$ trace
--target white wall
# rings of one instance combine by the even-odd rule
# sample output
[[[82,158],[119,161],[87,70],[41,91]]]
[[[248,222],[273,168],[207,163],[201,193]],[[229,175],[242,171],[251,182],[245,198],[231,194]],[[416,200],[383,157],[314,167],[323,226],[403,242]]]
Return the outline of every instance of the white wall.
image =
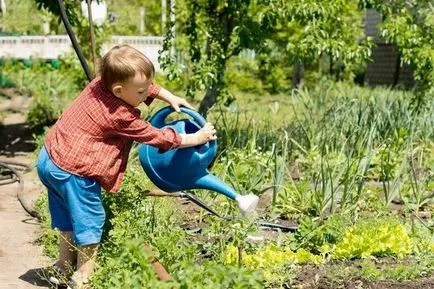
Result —
[[[41,59],[54,59],[60,56],[73,51],[72,45],[68,36],[66,35],[51,35],[47,36],[8,36],[0,37],[0,58],[4,57],[22,59],[36,58]],[[157,71],[161,69],[158,62],[158,51],[162,49],[163,37],[151,36],[113,36],[108,42],[103,45],[101,55],[105,53],[113,46],[120,44],[129,44],[142,52],[152,61]]]

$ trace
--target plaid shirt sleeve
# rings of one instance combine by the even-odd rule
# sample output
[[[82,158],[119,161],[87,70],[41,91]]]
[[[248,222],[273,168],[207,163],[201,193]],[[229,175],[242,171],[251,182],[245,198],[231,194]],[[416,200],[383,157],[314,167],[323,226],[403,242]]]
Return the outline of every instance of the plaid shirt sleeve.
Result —
[[[114,121],[115,125],[116,134],[125,137],[129,138],[141,143],[145,143],[159,148],[163,151],[178,147],[181,143],[182,139],[180,135],[175,130],[171,128],[158,129],[154,127],[148,122],[141,119],[139,112],[126,109],[122,112],[121,117],[117,117]]]
[[[158,94],[161,88],[160,86],[152,82],[148,89],[148,96],[144,102],[145,104],[149,106],[153,101],[156,96],[158,96]]]

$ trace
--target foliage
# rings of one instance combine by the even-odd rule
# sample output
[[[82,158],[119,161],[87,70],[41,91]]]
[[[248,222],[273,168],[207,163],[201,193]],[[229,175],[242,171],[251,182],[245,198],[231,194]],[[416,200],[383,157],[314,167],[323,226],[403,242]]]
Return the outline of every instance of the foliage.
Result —
[[[179,281],[181,289],[193,288],[202,289],[210,289],[219,288],[223,289],[228,288],[240,289],[249,288],[256,289],[264,288],[263,279],[259,273],[259,272],[232,265],[223,265],[210,262],[205,262],[200,266],[194,265],[186,268],[179,273]]]
[[[249,147],[251,148],[239,149],[235,149],[228,151],[225,155],[221,157],[218,166],[214,169],[221,172],[218,173],[223,180],[227,179],[231,185],[235,188],[236,191],[241,192],[257,193],[262,189],[261,184],[265,184],[270,183],[272,175],[272,170],[270,169],[272,156],[271,152],[260,152],[261,148]],[[255,171],[255,176],[251,174]]]
[[[11,61],[5,63],[2,68],[3,72],[23,91],[30,94],[33,98],[27,115],[27,120],[30,125],[39,129],[46,125],[52,124],[61,113],[65,106],[78,94],[79,88],[73,82],[74,73],[68,71],[60,73],[44,62],[34,62],[30,68],[25,68],[21,63],[17,64]]]
[[[48,209],[48,196],[46,192],[43,192],[40,196],[35,203],[35,210],[39,213],[40,217],[40,221],[42,229],[42,234],[38,237],[37,243],[42,245],[45,254],[51,258],[57,258],[58,252],[59,232],[51,229],[51,220],[50,215]]]
[[[269,24],[271,32],[260,55],[262,78],[267,79],[265,84],[269,86],[268,90],[273,93],[287,89],[291,87],[290,72],[287,68],[293,66],[293,72],[292,88],[296,88],[298,84],[296,78],[297,69],[307,69],[320,71],[326,75],[330,73],[338,79],[353,79],[355,72],[362,70],[370,57],[372,44],[371,39],[364,39],[362,27],[363,11],[357,9],[357,1],[353,0],[338,1],[332,0],[318,2],[309,0],[299,1],[264,0],[259,2],[269,3],[269,7],[264,13],[264,22]]]
[[[64,3],[67,16],[71,26],[75,28],[75,35],[82,51],[87,62],[89,63],[92,57],[91,36],[89,22],[86,16],[82,15],[81,8],[81,1],[69,1]],[[107,22],[99,26],[95,24],[94,29],[95,50],[97,54],[101,51],[103,43],[110,37],[111,33],[110,27]],[[56,1],[39,0],[35,0],[39,9],[51,13],[50,16],[58,19],[59,23],[61,22],[60,9]],[[97,67],[94,67],[94,76],[96,73]]]
[[[259,75],[259,68],[257,62],[253,58],[249,58],[246,55],[246,58],[238,57],[233,57],[228,63],[227,71],[226,75],[225,80],[228,86],[228,91],[245,92],[254,94],[259,95],[264,95],[263,85],[263,81],[260,79],[258,79]],[[224,105],[229,105],[230,103],[229,101]]]
[[[311,252],[320,253],[320,248],[327,245],[339,243],[343,238],[346,229],[351,223],[351,217],[345,214],[337,214],[331,215],[328,219],[321,221],[316,221],[309,217],[305,217],[300,220],[299,229],[295,235],[294,249],[301,247],[306,249]]]
[[[340,209],[354,209],[361,199],[364,188],[368,188],[366,180],[380,181],[383,186],[384,200],[387,205],[394,199],[405,193],[403,184],[403,180],[414,179],[413,184],[419,184],[423,187],[429,186],[430,175],[429,154],[425,153],[421,155],[426,160],[421,163],[424,168],[419,174],[414,174],[411,163],[413,151],[426,151],[426,143],[432,142],[433,136],[432,124],[434,120],[432,116],[432,108],[421,110],[417,116],[411,112],[411,94],[377,89],[374,96],[372,90],[349,86],[352,89],[346,89],[346,84],[330,85],[323,84],[312,90],[302,89],[295,95],[291,104],[293,120],[286,126],[291,140],[290,152],[291,170],[298,173],[300,180],[293,182],[289,175],[278,205],[281,213],[308,213],[318,216]],[[420,199],[426,201],[424,189],[419,190],[413,185],[412,189]],[[423,204],[422,200],[416,203]]]
[[[218,97],[225,94],[225,75],[227,62],[230,58],[239,54],[245,48],[256,48],[260,43],[263,36],[259,20],[255,12],[260,8],[252,1],[205,1],[187,0],[185,6],[188,10],[188,15],[182,25],[181,32],[188,35],[189,45],[189,59],[191,70],[189,85],[187,89],[187,95],[193,96],[198,89],[207,91],[199,109],[204,115],[214,105]],[[170,48],[171,39],[173,36],[171,26],[165,30],[168,31],[165,49],[167,53]],[[175,60],[169,56],[163,59],[162,67],[174,69],[172,64]]]
[[[118,246],[113,246],[109,249],[107,244],[103,249],[103,255],[100,259],[106,260],[103,264],[103,266],[98,269],[92,281],[93,288],[167,288],[173,288],[173,282],[162,282],[157,279],[150,263],[151,258],[147,255],[143,249],[143,243],[141,239],[137,240],[126,238],[124,242],[116,244]]]
[[[151,1],[139,0],[129,1],[109,0],[106,1],[109,12],[114,13],[115,21],[110,25],[114,35],[163,35],[162,30],[161,16],[162,12],[161,1]],[[140,34],[140,9],[145,8],[144,21],[144,33]]]
[[[6,32],[18,34],[34,35],[43,34],[41,22],[46,21],[50,22],[52,18],[50,16],[48,11],[44,9],[38,11],[37,6],[34,1],[24,1],[15,0],[11,1],[7,1],[7,13],[0,13],[0,25],[3,29]],[[28,15],[32,15],[32,17],[28,17]]]
[[[261,280],[253,272],[235,267],[223,267],[214,261],[198,262],[198,254],[201,250],[202,244],[189,241],[187,233],[178,226],[179,222],[170,201],[151,199],[143,197],[142,192],[149,185],[147,180],[143,178],[143,173],[136,161],[129,165],[121,195],[105,195],[105,201],[108,223],[105,229],[107,233],[102,248],[99,260],[99,267],[93,280],[95,288],[174,288],[229,288],[247,288],[260,288]],[[170,272],[174,272],[174,281],[167,283],[159,282],[151,269],[149,258],[144,252],[143,248],[144,244],[150,245],[157,256]],[[202,278],[208,276],[206,280]]]

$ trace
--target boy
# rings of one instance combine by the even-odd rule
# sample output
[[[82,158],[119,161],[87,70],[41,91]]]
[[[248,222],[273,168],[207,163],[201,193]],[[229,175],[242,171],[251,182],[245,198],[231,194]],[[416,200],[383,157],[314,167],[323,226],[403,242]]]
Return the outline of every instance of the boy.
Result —
[[[101,60],[100,77],[92,81],[63,113],[48,133],[38,159],[37,170],[41,180],[48,190],[49,207],[52,220],[52,227],[61,230],[59,258],[54,267],[58,273],[65,273],[68,268],[77,267],[69,283],[69,289],[84,288],[94,268],[97,251],[105,219],[105,214],[101,199],[101,187],[110,192],[117,192],[120,188],[127,164],[128,156],[133,141],[150,144],[163,150],[195,146],[216,139],[216,129],[209,123],[196,133],[180,135],[170,128],[156,129],[140,118],[140,111],[136,107],[144,101],[148,106],[154,98],[167,102],[178,112],[180,106],[192,108],[187,101],[152,83],[154,72],[153,64],[139,51],[127,45],[113,47]],[[50,281],[59,284],[59,278],[53,277]]]

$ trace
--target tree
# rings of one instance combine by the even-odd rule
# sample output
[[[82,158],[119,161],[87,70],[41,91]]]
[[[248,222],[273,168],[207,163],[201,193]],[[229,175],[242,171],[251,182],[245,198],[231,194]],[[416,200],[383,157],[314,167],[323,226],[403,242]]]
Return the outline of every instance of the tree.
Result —
[[[182,29],[178,29],[178,35],[182,34],[188,36],[189,54],[189,59],[191,66],[191,74],[187,91],[187,95],[193,96],[197,90],[202,89],[206,91],[199,108],[199,112],[206,116],[207,112],[216,102],[219,96],[225,95],[225,82],[224,77],[228,60],[232,57],[237,55],[245,48],[254,49],[260,46],[265,35],[265,31],[261,23],[260,15],[256,13],[260,7],[254,1],[246,0],[185,0],[186,13],[185,22],[181,24]],[[162,68],[170,68],[172,77],[179,77],[179,75],[173,76],[175,59],[167,54],[173,44],[172,40],[171,27],[166,29],[167,33],[164,48],[166,54],[162,62]],[[169,21],[169,26],[175,25]]]
[[[75,28],[75,33],[84,55],[87,60],[92,59],[92,47],[88,44],[92,42],[91,41],[91,34],[89,31],[89,20],[81,14],[81,1],[64,1],[65,12],[71,25]],[[96,51],[100,51],[104,42],[110,35],[110,30],[106,23],[100,26],[96,26],[94,30]],[[35,0],[39,9],[46,10],[50,12],[57,18],[59,22],[61,21],[60,14],[60,9],[57,1],[47,0]]]
[[[124,1],[114,0],[106,0],[109,10],[115,14],[116,20],[113,26],[112,25],[113,34],[118,35],[140,35],[140,9],[142,6],[145,10],[145,29],[144,33],[147,35],[162,35],[161,18],[161,1],[135,0]]]
[[[16,0],[14,1],[8,1],[8,8],[7,13],[0,13],[0,26],[5,32],[9,32],[22,34],[35,35],[39,35],[43,33],[41,22],[47,21],[51,20],[48,13],[44,10],[38,11],[35,2],[31,1],[22,1]],[[24,15],[32,15],[32,17],[22,16]]]
[[[266,62],[272,58],[272,50],[277,50],[276,56],[282,60],[281,65],[285,67],[304,64],[311,65],[318,63],[320,57],[328,57],[330,64],[330,72],[339,71],[338,66],[349,72],[363,65],[370,58],[372,42],[363,38],[362,19],[362,12],[357,9],[358,0],[325,0],[321,1],[311,0],[288,1],[283,0],[230,1],[216,0],[185,0],[188,17],[182,27],[183,34],[188,36],[189,54],[192,72],[189,78],[188,95],[193,95],[197,89],[204,89],[206,92],[199,109],[201,113],[205,114],[218,98],[225,94],[225,87],[224,78],[227,61],[232,57],[239,54],[244,48],[253,49],[265,55],[263,64],[266,68]],[[176,61],[172,58],[172,62],[166,61],[163,66],[175,70],[172,64]],[[165,50],[169,49],[170,41],[166,41]],[[264,75],[272,75],[273,71],[267,71]]]
[[[372,42],[363,36],[362,22],[363,12],[357,9],[358,0],[325,0],[321,1],[311,0],[288,1],[280,0],[269,0],[268,4],[270,8],[268,12],[273,28],[271,40],[282,53],[287,65],[294,65],[296,74],[300,65],[312,65],[317,64],[320,58],[325,57],[329,59],[329,72],[339,77],[339,73],[342,69],[350,73],[359,67],[364,65],[371,55]]]

